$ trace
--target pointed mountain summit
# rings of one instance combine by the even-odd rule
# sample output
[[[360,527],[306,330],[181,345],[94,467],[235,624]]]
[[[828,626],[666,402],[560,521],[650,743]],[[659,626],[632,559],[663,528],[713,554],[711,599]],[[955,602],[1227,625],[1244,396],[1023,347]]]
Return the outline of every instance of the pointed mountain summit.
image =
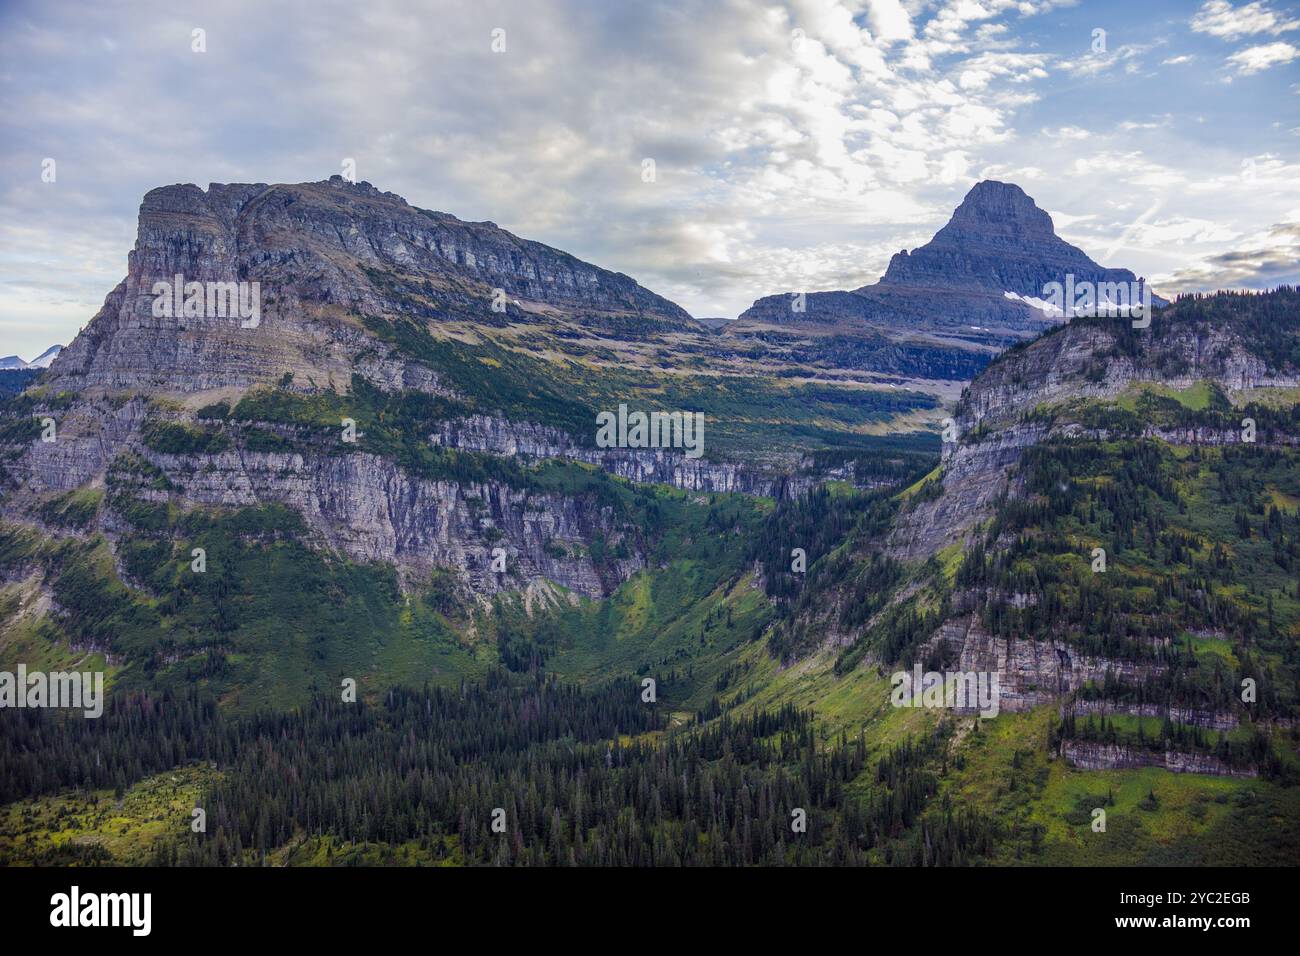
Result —
[[[792,309],[793,293],[762,297],[740,317],[742,323],[805,323],[927,333],[960,339],[974,346],[1000,347],[1059,323],[1061,316],[1038,307],[1050,282],[1063,283],[1072,275],[1075,282],[1128,283],[1139,281],[1130,270],[1101,267],[1082,250],[1057,237],[1051,218],[1017,185],[990,180],[977,183],[930,242],[914,250],[895,253],[881,281],[849,291],[806,293],[803,314]]]
[[[1078,281],[1135,282],[1136,276],[1129,270],[1103,268],[1076,247],[1057,237],[1051,218],[1017,185],[985,180],[972,187],[949,221],[925,246],[895,254],[879,286],[987,291],[999,294],[1012,292],[1023,297],[1041,298],[1044,285],[1072,273]],[[872,285],[854,291],[865,294]]]

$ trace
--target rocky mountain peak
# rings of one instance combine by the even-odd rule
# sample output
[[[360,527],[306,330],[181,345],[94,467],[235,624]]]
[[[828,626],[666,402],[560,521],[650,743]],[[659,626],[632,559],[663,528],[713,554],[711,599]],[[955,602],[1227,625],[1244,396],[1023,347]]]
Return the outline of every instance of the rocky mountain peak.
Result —
[[[1018,185],[987,179],[974,185],[954,212],[950,222],[936,237],[967,232],[983,232],[991,229],[1004,232],[1011,232],[1022,237],[1036,237],[1055,236],[1051,217],[1035,203]]]
[[[330,353],[329,366],[347,379],[349,353],[364,351],[354,332],[366,316],[417,315],[422,321],[456,318],[502,321],[492,302],[504,298],[513,310],[551,311],[575,317],[612,316],[619,322],[698,329],[687,311],[622,274],[602,269],[560,250],[516,236],[490,222],[466,222],[450,214],[416,208],[396,194],[336,175],[324,181],[293,184],[177,184],[150,190],[141,203],[136,244],[129,257],[127,276],[57,364],[61,387],[153,388],[189,392],[226,385],[243,386],[296,369],[321,368],[319,357]],[[172,285],[178,275],[183,283],[259,285],[260,314],[251,328],[225,316],[156,314],[154,289],[160,283]]]
[[[989,180],[972,187],[945,226],[926,245],[894,256],[879,286],[958,289],[975,292],[1010,293],[1029,298],[1041,297],[1046,283],[1064,281],[1066,274],[1091,281],[1131,282],[1136,278],[1130,270],[1102,268],[1081,250],[1056,236],[1051,218],[1017,185]]]
[[[754,323],[833,327],[848,334],[900,336],[939,334],[948,338],[948,348],[989,353],[1061,322],[1063,312],[1049,310],[1044,300],[1052,283],[1066,284],[1069,276],[1077,283],[1135,283],[1138,278],[1130,270],[1101,267],[1082,250],[1057,236],[1051,218],[1020,186],[988,179],[973,185],[946,223],[925,246],[895,254],[880,281],[851,290],[806,293],[803,312],[792,310],[790,292],[758,299],[734,327],[742,332]],[[952,367],[966,367],[960,359]],[[1154,305],[1166,304],[1156,296]]]

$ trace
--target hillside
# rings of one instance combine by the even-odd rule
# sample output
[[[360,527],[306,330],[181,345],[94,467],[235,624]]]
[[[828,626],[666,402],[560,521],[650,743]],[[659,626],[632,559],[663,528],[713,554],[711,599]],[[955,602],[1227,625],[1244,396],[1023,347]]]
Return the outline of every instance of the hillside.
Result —
[[[1293,732],[1299,703],[1296,646],[1300,631],[1300,361],[1295,349],[1300,297],[1292,288],[1266,294],[1187,297],[1158,312],[1150,330],[1135,330],[1124,320],[1078,319],[1006,354],[972,383],[957,407],[955,440],[945,444],[941,467],[898,497],[896,518],[865,535],[827,542],[804,587],[775,586],[793,612],[772,636],[773,648],[787,660],[831,645],[837,673],[850,674],[870,660],[998,672],[1004,710],[1061,709],[1051,745],[1077,765],[1100,769],[1155,766],[1220,774],[1278,773],[1295,759]],[[773,553],[767,570],[788,583]],[[1255,697],[1241,699],[1246,679],[1254,683]]]
[[[296,187],[168,187],[147,197],[127,279],[37,385],[3,405],[4,496],[0,508],[0,666],[102,668],[111,689],[104,719],[86,722],[27,708],[2,713],[0,861],[51,863],[723,864],[1230,863],[1287,860],[1300,845],[1297,823],[1300,601],[1300,298],[1294,290],[1178,299],[1137,330],[1125,319],[1073,319],[1007,351],[974,379],[956,404],[948,442],[920,432],[950,414],[934,395],[806,376],[798,362],[784,376],[682,359],[722,339],[632,281],[480,225],[413,210],[394,197],[340,181]],[[173,271],[264,284],[266,308],[254,328],[223,317],[153,316],[152,283]],[[595,415],[620,405],[705,412],[705,451],[600,446]],[[997,675],[997,713],[891,706],[891,674],[914,666]],[[483,839],[487,816],[499,806],[512,822],[508,839]],[[516,284],[505,314],[486,307],[492,282]],[[188,831],[186,806],[208,806],[208,834]],[[1090,828],[1099,806],[1112,820],[1104,840]],[[791,809],[807,812],[807,832],[791,837]]]

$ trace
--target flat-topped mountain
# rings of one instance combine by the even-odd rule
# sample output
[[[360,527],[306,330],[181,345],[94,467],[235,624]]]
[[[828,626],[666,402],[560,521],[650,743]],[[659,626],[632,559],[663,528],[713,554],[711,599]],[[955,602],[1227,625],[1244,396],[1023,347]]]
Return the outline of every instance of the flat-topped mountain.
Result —
[[[874,486],[906,472],[935,445],[921,427],[940,410],[933,395],[850,383],[793,381],[740,354],[674,304],[627,278],[487,224],[414,208],[398,196],[336,177],[318,184],[170,186],[146,194],[127,277],[33,388],[0,409],[0,444],[8,456],[0,475],[0,517],[119,540],[160,533],[183,515],[270,508],[311,553],[397,569],[405,584],[449,571],[449,587],[465,597],[560,587],[589,598],[609,593],[655,556],[654,525],[624,507],[627,483],[783,498],[803,493],[822,476]],[[604,414],[669,423],[668,432],[627,429],[614,445],[600,440],[598,423]],[[687,445],[685,421],[706,422]]]
[[[582,320],[632,320],[648,326],[698,328],[686,311],[621,274],[602,269],[559,250],[518,237],[489,222],[465,222],[449,214],[418,209],[394,194],[335,176],[324,182],[295,184],[172,185],[149,191],[141,204],[137,242],[129,257],[128,275],[107,298],[101,310],[61,358],[52,378],[59,387],[155,387],[179,391],[246,385],[265,377],[271,367],[347,375],[348,353],[358,349],[354,317],[416,311],[477,316],[488,322],[523,311],[564,313]],[[258,325],[272,334],[253,335],[231,315],[185,315],[179,302],[171,315],[158,315],[156,284],[172,285],[180,275],[182,283],[257,283]],[[245,301],[251,304],[251,288],[244,288]]]

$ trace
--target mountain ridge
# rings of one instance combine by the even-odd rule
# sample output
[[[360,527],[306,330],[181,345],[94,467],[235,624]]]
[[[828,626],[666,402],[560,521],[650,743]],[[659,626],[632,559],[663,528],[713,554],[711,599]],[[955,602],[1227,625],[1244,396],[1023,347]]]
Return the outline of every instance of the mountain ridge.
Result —
[[[362,347],[364,333],[349,316],[390,314],[407,310],[412,297],[424,300],[427,308],[494,321],[528,310],[555,310],[598,321],[629,316],[666,327],[697,328],[689,313],[624,275],[603,270],[559,250],[519,238],[489,223],[468,223],[453,216],[412,207],[400,196],[336,176],[322,182],[297,184],[212,184],[206,192],[189,183],[152,189],[142,200],[136,245],[128,256],[128,275],[108,296],[103,307],[62,355],[51,382],[67,388],[164,388],[182,392],[264,381],[279,367],[346,379],[351,353]],[[246,335],[248,329],[208,316],[154,315],[154,284],[170,285],[177,274],[187,283],[259,283],[260,319],[275,335]],[[404,365],[379,356],[379,377],[402,379]],[[372,342],[372,352],[388,351]]]
[[[1221,821],[1239,805],[1259,808],[1246,833],[1252,845],[1295,844],[1270,818],[1294,803],[1295,641],[1300,614],[1300,468],[1300,299],[1295,291],[1178,299],[1136,330],[1127,317],[1070,320],[995,357],[956,401],[944,443],[916,444],[896,432],[948,411],[905,391],[834,384],[837,364],[767,366],[811,381],[745,374],[716,360],[736,348],[730,332],[642,331],[585,308],[493,313],[461,271],[418,275],[390,257],[383,269],[319,262],[349,228],[296,203],[246,217],[242,257],[222,261],[224,226],[169,212],[148,220],[136,282],[181,261],[217,277],[231,260],[292,277],[297,304],[248,329],[232,318],[156,322],[127,307],[107,314],[89,374],[60,357],[40,384],[0,407],[0,660],[104,670],[109,688],[106,724],[130,743],[131,771],[90,765],[83,722],[22,721],[0,749],[15,800],[78,786],[150,786],[149,773],[177,774],[174,741],[204,764],[238,731],[244,756],[200,789],[245,850],[218,850],[178,824],[186,844],[150,843],[160,858],[193,862],[288,861],[357,831],[282,807],[271,834],[241,824],[287,779],[324,780],[342,726],[364,761],[348,763],[354,780],[378,779],[410,738],[472,776],[441,739],[502,741],[500,713],[519,716],[518,737],[535,741],[543,713],[555,772],[571,782],[574,760],[639,794],[628,763],[679,753],[655,784],[666,794],[722,759],[746,773],[745,793],[767,793],[761,747],[798,737],[805,770],[840,769],[792,797],[821,815],[821,842],[801,844],[809,862],[1059,862],[1078,858],[1099,789],[1125,842],[1105,845],[1110,861],[1159,862],[1172,854],[1233,859],[1244,831]],[[726,452],[688,461],[668,448],[603,448],[589,439],[595,409],[624,402],[659,409],[703,407]],[[891,707],[890,672],[920,669],[996,676],[998,715],[986,726],[967,709]],[[381,859],[403,840],[420,861],[487,861],[492,853],[421,844],[427,819],[378,817],[357,860]],[[595,834],[628,810],[584,798],[557,818]],[[132,715],[160,700],[193,714],[163,727]],[[159,364],[108,341],[141,326]],[[493,752],[497,786],[537,759]],[[439,831],[456,837],[459,801],[438,801]],[[579,709],[605,714],[595,726],[544,703],[553,694]],[[0,841],[0,859],[41,859],[33,844]],[[18,803],[10,819],[47,820],[39,801]],[[683,853],[701,853],[702,841],[671,819]],[[765,823],[776,847],[788,824],[779,806]],[[356,679],[358,703],[338,703],[339,680]],[[696,819],[715,811],[716,791],[704,787]],[[285,759],[277,745],[288,726],[299,743]],[[304,235],[251,241],[282,224]],[[630,730],[654,735],[654,746],[620,742]],[[1259,685],[1258,704],[1236,694],[1245,679]],[[977,808],[953,830],[952,805]],[[657,819],[678,804],[647,797]],[[264,732],[247,715],[271,709]],[[660,697],[645,708],[646,677]]]

